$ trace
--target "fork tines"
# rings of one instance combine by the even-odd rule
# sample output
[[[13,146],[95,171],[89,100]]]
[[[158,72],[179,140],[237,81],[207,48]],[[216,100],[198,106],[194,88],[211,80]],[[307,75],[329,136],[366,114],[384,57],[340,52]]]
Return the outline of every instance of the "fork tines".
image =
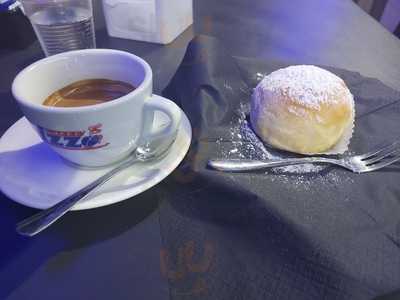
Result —
[[[396,141],[382,148],[370,152],[365,154],[361,156],[362,161],[368,166],[374,169],[382,168],[395,162],[400,160],[400,141]]]

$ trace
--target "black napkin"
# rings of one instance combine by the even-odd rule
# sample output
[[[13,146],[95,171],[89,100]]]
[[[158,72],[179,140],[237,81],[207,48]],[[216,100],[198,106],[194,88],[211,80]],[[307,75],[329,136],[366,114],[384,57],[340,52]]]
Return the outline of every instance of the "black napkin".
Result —
[[[171,299],[364,299],[370,299],[400,288],[400,165],[395,165],[378,172],[358,175],[336,167],[329,167],[306,173],[279,171],[233,174],[217,172],[206,168],[207,159],[229,155],[256,156],[254,135],[235,130],[243,125],[252,89],[263,76],[285,65],[284,63],[232,57],[216,39],[199,35],[189,45],[181,65],[163,95],[175,100],[189,117],[193,128],[193,139],[190,151],[181,166],[167,179],[162,192],[159,214],[163,246],[161,253],[161,270],[169,281]],[[356,125],[350,148],[351,152],[362,153],[400,137],[400,93],[387,87],[377,80],[363,77],[357,73],[331,68],[327,68],[345,80],[355,97],[356,105]]]

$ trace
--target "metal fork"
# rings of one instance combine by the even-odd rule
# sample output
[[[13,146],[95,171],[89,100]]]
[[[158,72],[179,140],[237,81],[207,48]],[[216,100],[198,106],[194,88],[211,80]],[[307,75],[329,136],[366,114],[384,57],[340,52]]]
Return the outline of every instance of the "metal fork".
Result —
[[[209,160],[208,165],[212,168],[221,171],[238,172],[255,170],[301,164],[310,163],[321,163],[337,165],[356,173],[361,173],[374,171],[383,168],[400,160],[400,141],[396,141],[396,142],[374,151],[369,152],[365,154],[345,157],[340,159],[336,159],[325,157],[313,157],[293,158],[274,160],[267,160],[263,161],[257,160],[235,159],[213,159]]]

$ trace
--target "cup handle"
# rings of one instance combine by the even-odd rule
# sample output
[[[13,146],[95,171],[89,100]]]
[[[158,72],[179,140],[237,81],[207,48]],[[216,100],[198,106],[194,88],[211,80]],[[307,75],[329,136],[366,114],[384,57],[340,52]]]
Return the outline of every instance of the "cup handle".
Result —
[[[155,140],[159,138],[170,138],[175,136],[179,127],[181,119],[181,111],[179,107],[172,101],[160,96],[153,94],[150,99],[145,102],[144,113],[143,128],[142,132],[145,140],[151,141]],[[166,114],[170,120],[169,124],[163,127],[156,131],[152,131],[153,117],[155,111],[160,111]]]

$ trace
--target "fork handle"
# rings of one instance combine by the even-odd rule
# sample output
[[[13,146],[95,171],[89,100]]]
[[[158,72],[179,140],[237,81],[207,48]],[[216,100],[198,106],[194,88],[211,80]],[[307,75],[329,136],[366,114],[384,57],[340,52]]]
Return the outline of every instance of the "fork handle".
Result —
[[[322,163],[335,164],[340,165],[340,163],[335,159],[320,157],[307,157],[303,158],[294,158],[278,160],[269,160],[263,161],[259,160],[237,159],[213,159],[209,160],[208,165],[212,168],[220,171],[237,172],[249,171],[256,170],[293,165],[303,164],[308,163]]]

